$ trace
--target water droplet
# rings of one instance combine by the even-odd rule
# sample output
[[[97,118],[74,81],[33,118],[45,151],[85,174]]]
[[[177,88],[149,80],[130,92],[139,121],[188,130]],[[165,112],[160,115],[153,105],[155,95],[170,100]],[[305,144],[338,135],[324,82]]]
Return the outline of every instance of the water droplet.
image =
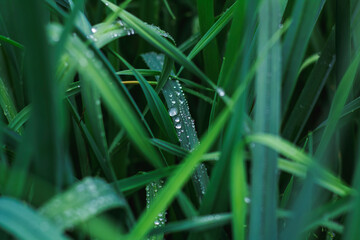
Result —
[[[220,97],[221,97],[225,96],[225,91],[221,88],[217,88],[216,91]]]
[[[180,118],[178,116],[173,120],[177,123],[181,122],[180,121]]]
[[[180,123],[178,124],[176,124],[175,128],[177,129],[181,129],[181,127],[182,127]]]
[[[94,27],[92,27],[91,30],[92,33],[96,33],[97,29]]]
[[[176,108],[171,108],[169,111],[169,115],[172,117],[178,114],[178,109]]]
[[[249,204],[251,201],[252,200],[248,197],[245,197],[244,199],[245,203]]]
[[[161,223],[157,220],[155,220],[154,224],[157,226]]]

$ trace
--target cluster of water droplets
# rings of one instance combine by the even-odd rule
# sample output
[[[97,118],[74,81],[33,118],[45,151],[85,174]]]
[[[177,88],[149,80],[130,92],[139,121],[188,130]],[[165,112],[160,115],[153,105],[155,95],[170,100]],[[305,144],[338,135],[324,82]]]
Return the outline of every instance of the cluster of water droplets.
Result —
[[[121,20],[118,20],[111,24],[102,23],[95,25],[91,28],[91,34],[90,34],[86,37],[94,42],[98,42],[99,41],[101,42],[101,46],[107,43],[108,39],[113,40],[120,37],[126,36],[130,36],[135,34],[135,29],[131,28],[125,23]]]
[[[169,80],[167,84],[168,86],[163,89],[163,93],[167,96],[166,100],[169,108],[169,114],[173,121],[177,134],[181,146],[186,149],[190,151],[196,147],[199,143],[196,132],[194,120],[191,117],[188,106],[187,101],[183,92],[182,87],[178,80]]]
[[[181,147],[189,151],[191,151],[196,148],[199,144],[197,133],[195,127],[195,123],[191,116],[186,98],[181,85],[178,80],[174,80],[170,78],[163,87],[162,92],[166,101],[169,110],[169,114],[172,119]],[[205,194],[207,185],[209,180],[206,167],[202,162],[194,171],[192,178],[196,192],[201,201],[202,196]],[[147,65],[153,70],[161,71],[164,61],[164,55],[151,52],[142,55]]]
[[[146,186],[145,191],[146,189],[146,208],[150,208],[151,205],[153,201],[158,195],[159,191],[162,189],[164,182],[163,180],[158,180],[160,181],[156,181],[152,182]],[[160,212],[154,221],[154,226],[155,228],[164,226],[167,221],[166,217],[167,213],[166,211],[162,211],[164,212]],[[151,237],[147,239],[152,239]]]
[[[182,87],[178,80],[169,80],[163,90],[163,92],[166,97],[167,104],[169,108],[169,114],[173,121],[181,147],[189,151],[191,151],[196,148],[199,144],[194,120],[192,119],[187,101],[183,92]],[[195,184],[194,185],[196,191],[199,197],[200,202],[203,195],[205,195],[207,186],[209,181],[206,166],[202,163],[194,169],[194,174],[192,175],[192,179]]]
[[[57,224],[63,228],[68,228],[97,214],[107,209],[120,206],[124,204],[123,200],[119,198],[111,186],[100,179],[86,178],[64,193],[58,196],[53,199],[43,207],[41,208],[40,212],[48,217],[52,218]]]

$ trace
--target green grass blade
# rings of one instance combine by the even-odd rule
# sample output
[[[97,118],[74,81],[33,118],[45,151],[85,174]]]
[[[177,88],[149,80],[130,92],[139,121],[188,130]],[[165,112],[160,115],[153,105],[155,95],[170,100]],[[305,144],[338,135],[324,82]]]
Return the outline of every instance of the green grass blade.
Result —
[[[171,233],[183,231],[203,231],[214,228],[223,226],[224,225],[230,222],[231,216],[231,214],[227,213],[220,213],[220,214],[195,217],[190,220],[186,220],[167,224],[166,226],[161,228],[155,229],[150,232],[151,236],[152,234],[161,233]]]
[[[53,198],[43,206],[39,210],[43,216],[53,220],[60,229],[67,229],[76,225],[106,210],[118,207],[125,207],[125,202],[123,198],[122,200],[111,186],[102,180],[97,178],[85,178],[80,182],[75,184],[69,189]]]
[[[350,0],[341,0],[343,1],[336,0],[336,28],[335,32],[336,52],[336,75],[337,83],[339,83],[346,71],[351,62],[351,39],[350,22],[351,24],[350,17],[351,17],[350,10]]]
[[[244,144],[241,142],[234,152],[232,157],[231,164],[231,174],[230,178],[231,188],[231,205],[233,217],[232,218],[232,230],[234,239],[239,240],[244,240],[246,235],[245,234],[246,217],[247,209],[246,205],[248,200],[247,179],[245,169]]]
[[[149,172],[142,173],[138,175],[133,176],[123,179],[119,180],[115,183],[121,190],[122,191],[128,191],[145,186],[145,185],[150,183],[156,180],[170,176],[175,170],[176,170],[177,166],[172,166],[170,167],[162,168]]]
[[[213,126],[213,127],[204,137],[201,144],[182,162],[184,162],[172,176],[167,182],[167,183],[163,188],[159,195],[155,200],[152,205],[140,218],[138,222],[132,230],[127,239],[140,239],[144,238],[151,228],[154,220],[158,213],[162,211],[169,205],[176,195],[178,191],[185,183],[189,179],[200,160],[202,155],[207,151],[215,140],[221,129],[224,125],[230,113],[228,109],[225,109],[223,113],[218,117]]]
[[[192,59],[212,41],[219,33],[229,22],[232,19],[233,15],[237,2],[235,2],[230,8],[225,11],[222,15],[207,31],[196,44],[188,55],[187,58]],[[177,74],[179,76],[183,68],[182,66],[181,68]]]
[[[320,166],[309,156],[299,149],[293,146],[288,142],[278,137],[265,134],[257,134],[255,135],[250,135],[246,137],[246,141],[249,143],[253,142],[262,144],[275,150],[279,153],[296,162],[302,163],[309,168],[314,170],[318,176],[318,182],[325,188],[341,196],[346,196],[354,191],[350,188],[339,179]]]
[[[144,78],[141,74],[140,74],[123,58],[117,53],[113,52],[133,73],[136,79],[138,80],[146,98],[151,112],[160,129],[162,129],[164,134],[165,134],[169,137],[170,141],[174,143],[177,142],[177,139],[174,126],[173,125],[166,109],[160,98],[156,92]]]
[[[216,82],[219,72],[219,64],[220,60],[218,47],[216,39],[211,41],[207,45],[203,50],[203,56],[204,62],[205,72],[209,77],[212,81]],[[214,15],[214,0],[197,0],[197,6],[199,21],[200,29],[202,34],[206,34],[209,29],[213,26],[215,20]]]
[[[162,89],[163,94],[167,104],[169,110],[169,114],[173,120],[173,121],[181,147],[186,150],[191,151],[195,149],[198,145],[199,141],[195,127],[194,121],[191,116],[187,100],[183,92],[181,84],[177,81],[172,80],[168,80]],[[205,193],[209,179],[205,165],[202,162],[196,169],[192,178],[194,185],[196,193],[200,201]],[[144,60],[151,69],[156,70],[160,69],[164,62],[164,56],[153,53],[142,54]]]
[[[0,226],[7,231],[15,236],[20,239],[29,240],[46,240],[50,239],[57,240],[64,240],[69,238],[64,236],[59,228],[55,225],[48,219],[42,216],[30,207],[15,199],[4,197],[0,198]]]
[[[216,87],[204,73],[181,52],[173,45],[167,41],[155,31],[149,27],[143,22],[131,14],[124,10],[109,2],[105,0],[101,0],[110,8],[131,27],[143,38],[151,44],[179,63],[192,72],[205,82],[210,86],[215,89]]]
[[[333,99],[330,110],[327,125],[322,136],[320,144],[317,149],[315,155],[318,159],[322,158],[325,152],[336,129],[336,126],[340,117],[351,90],[360,61],[360,51],[358,51],[355,56],[351,64],[348,68],[341,81]]]
[[[333,32],[332,32],[323,50],[319,59],[308,78],[305,85],[288,118],[283,123],[283,129],[282,134],[285,138],[295,142],[299,139],[301,133],[310,115],[313,110],[315,105],[326,82],[334,66],[335,60],[335,55],[334,45],[335,37]]]
[[[64,156],[67,151],[65,147],[64,138],[66,121],[62,106],[62,88],[61,84],[57,84],[54,77],[54,59],[50,56],[54,53],[50,47],[46,38],[45,28],[47,11],[42,1],[22,2],[24,1],[14,1],[15,6],[19,7],[15,15],[22,18],[21,24],[17,26],[21,36],[22,41],[27,51],[24,59],[27,79],[27,84],[33,107],[30,137],[28,143],[34,151],[34,170],[37,174],[56,186],[55,190],[60,190],[64,184],[65,166]]]
[[[0,41],[8,43],[18,48],[23,49],[24,49],[24,46],[16,41],[11,39],[8,37],[7,37],[0,35]]]
[[[284,37],[282,54],[284,67],[282,72],[284,81],[283,86],[282,107],[284,115],[289,106],[290,99],[294,90],[296,84],[299,70],[300,69],[311,34],[325,3],[325,0],[314,1],[310,0],[305,1],[301,0],[296,0],[291,16],[292,20],[292,26]]]
[[[359,206],[360,198],[358,194],[354,195],[353,195],[351,200],[353,203],[353,207],[351,212],[349,212],[347,216],[344,225],[349,227],[345,228],[344,239],[347,240],[356,239],[358,235],[359,237],[360,231],[356,223],[359,221],[360,217],[360,208]],[[359,192],[360,188],[359,182],[360,178],[360,155],[358,150],[357,152],[357,160],[356,165],[355,174],[352,181],[352,186],[353,186],[355,190]]]
[[[0,105],[6,118],[7,118],[8,122],[11,122],[17,114],[17,111],[13,100],[10,95],[8,88],[5,85],[4,81],[3,81],[0,76]]]
[[[146,208],[150,208],[153,202],[157,197],[158,196],[158,192],[161,191],[163,185],[163,181],[162,180],[158,180],[152,182],[146,186],[145,191],[146,189]],[[167,214],[166,209],[158,214],[154,220],[153,227],[155,229],[159,228],[164,227],[167,220],[166,217]],[[149,240],[161,240],[165,237],[163,233],[160,233],[149,237]]]
[[[252,174],[252,183],[251,194],[252,202],[250,210],[249,238],[253,240],[265,238],[273,239],[277,239],[277,222],[276,218],[277,198],[278,193],[277,188],[278,181],[277,176],[277,153],[273,150],[260,145],[255,145],[253,151]],[[280,101],[281,75],[281,46],[278,41],[270,50],[265,60],[260,64],[257,74],[255,87],[256,99],[254,123],[254,133],[268,133],[278,135],[279,133],[281,109]],[[261,3],[259,13],[259,28],[258,51],[260,55],[266,45],[279,28],[280,20],[279,2],[275,1],[266,1]]]
[[[162,165],[162,161],[154,148],[150,144],[146,133],[140,122],[137,119],[133,111],[125,98],[118,89],[114,87],[115,85],[107,72],[103,69],[99,60],[92,58],[88,58],[88,54],[93,55],[93,52],[86,47],[83,43],[78,40],[74,39],[72,46],[69,46],[68,52],[70,56],[77,60],[79,71],[84,77],[85,80],[90,82],[97,88],[103,99],[105,104],[114,115],[115,119],[122,125],[133,141],[138,147],[140,151],[144,153],[144,155],[154,166],[159,167]]]
[[[185,157],[188,153],[186,150],[178,146],[162,140],[160,139],[151,139],[151,143],[160,148],[168,152],[173,154],[173,155],[181,157]]]

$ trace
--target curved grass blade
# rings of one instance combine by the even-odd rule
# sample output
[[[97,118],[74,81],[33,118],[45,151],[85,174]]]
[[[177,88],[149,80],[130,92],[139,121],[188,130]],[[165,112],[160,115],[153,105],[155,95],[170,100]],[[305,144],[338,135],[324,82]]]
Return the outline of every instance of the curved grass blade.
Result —
[[[163,181],[162,180],[158,180],[152,182],[146,186],[145,191],[146,189],[146,208],[150,208],[153,202],[156,198],[161,190],[163,185]],[[166,217],[167,213],[165,209],[164,211],[160,212],[156,218],[154,220],[153,228],[155,229],[159,228],[164,227],[167,220]],[[160,233],[149,237],[148,240],[161,240],[165,237],[163,233]]]
[[[154,180],[158,180],[169,176],[176,170],[177,166],[172,166],[170,167],[162,168],[149,172],[142,173],[138,175],[133,176],[123,179],[119,180],[115,183],[120,189],[122,192],[128,191],[145,186],[145,185],[150,183],[154,181]]]
[[[99,178],[84,178],[81,182],[77,183],[63,193],[57,195],[40,208],[40,213],[48,218],[53,220],[60,229],[67,229],[87,220],[88,219],[100,213],[113,208],[120,207],[125,207],[125,202],[123,198],[122,200],[111,186]]]
[[[330,142],[335,131],[340,117],[351,90],[360,61],[360,50],[358,50],[351,64],[346,71],[340,83],[338,88],[335,93],[331,106],[328,119],[328,122],[323,133],[320,144],[317,149],[315,155],[317,159],[321,159],[323,156]]]
[[[149,235],[152,235],[160,233],[172,233],[184,231],[204,231],[210,229],[217,228],[215,227],[220,227],[229,223],[232,217],[230,213],[220,213],[218,214],[210,215],[195,217],[189,220],[180,221],[167,224],[166,226],[161,228],[157,228],[151,231]]]
[[[90,82],[93,86],[97,88],[104,101],[105,104],[113,114],[114,118],[123,126],[125,131],[129,134],[129,136],[143,154],[154,166],[159,167],[163,165],[157,152],[148,141],[147,135],[144,129],[135,115],[133,111],[123,95],[115,86],[116,86],[109,75],[103,67],[100,61],[93,57],[94,55],[93,51],[88,49],[82,42],[75,38],[71,41],[71,45],[68,48],[68,54],[74,58],[77,62],[79,71],[83,76],[85,80]]]
[[[208,45],[210,41],[212,41],[218,34],[228,23],[231,19],[233,15],[237,2],[237,0],[230,8],[225,11],[222,15],[207,31],[196,44],[188,55],[188,59],[192,59],[203,49]],[[178,77],[183,69],[183,67],[181,67],[177,74]]]
[[[148,69],[136,69],[136,71],[140,74],[145,77],[150,76],[159,76],[161,73],[161,71],[156,71]],[[128,76],[132,76],[134,75],[133,71],[129,70],[121,70],[123,71],[118,71],[117,74],[120,75]]]
[[[308,78],[305,85],[288,118],[283,123],[283,128],[282,135],[287,139],[291,141],[297,142],[311,113],[330,74],[334,66],[335,60],[335,52],[334,43],[335,39],[334,32],[332,32],[323,50],[319,59]]]
[[[143,38],[151,44],[189,70],[212,87],[212,88],[216,89],[216,87],[206,75],[193,63],[181,52],[173,45],[165,39],[155,31],[143,22],[131,14],[124,10],[118,7],[112,3],[105,0],[102,0],[111,10],[117,13],[117,15],[121,18],[131,27]]]
[[[178,80],[168,80],[162,89],[162,91],[168,107],[170,116],[173,120],[177,135],[180,142],[180,146],[186,150],[191,151],[198,146],[199,142],[195,128],[194,120],[192,120],[187,102],[181,86]],[[192,178],[194,184],[195,190],[200,202],[202,198],[206,191],[207,186],[209,179],[207,174],[207,170],[204,164],[200,162],[200,164],[196,169],[194,174]],[[142,55],[145,62],[146,62],[150,69],[156,70],[160,70],[164,62],[164,55],[158,55],[155,53],[148,53]]]
[[[151,143],[160,148],[166,151],[175,155],[175,156],[184,157],[188,154],[188,153],[189,152],[182,148],[177,145],[172,144],[168,142],[164,141],[160,139],[151,139]]]
[[[151,230],[153,222],[158,213],[162,211],[170,204],[177,194],[178,192],[191,176],[195,168],[201,160],[201,158],[211,146],[225,124],[230,114],[233,107],[232,103],[238,99],[244,92],[244,87],[239,87],[235,93],[232,100],[215,121],[213,126],[203,138],[201,144],[191,152],[175,172],[168,180],[162,191],[154,201],[152,205],[139,219],[137,223],[126,239],[137,240],[143,239],[148,233]]]
[[[326,0],[313,1],[311,0],[302,1],[304,0],[297,0],[293,9],[291,17],[292,19],[292,26],[284,36],[282,58],[283,56],[283,63],[284,67],[282,71],[284,80],[283,84],[282,109],[283,109],[282,113],[285,114],[289,106],[290,98],[294,90],[297,80],[299,70],[301,66],[312,31],[317,21]]]
[[[0,78],[0,105],[6,118],[9,121],[7,122],[11,122],[17,114],[16,108],[13,100],[10,95],[9,91],[1,77]]]
[[[35,211],[18,200],[6,197],[0,197],[0,224],[1,228],[2,228],[15,236],[20,239],[27,240],[64,240],[69,239],[62,234],[61,230],[48,219],[42,216]]]
[[[119,21],[112,23],[100,23],[96,25],[94,25],[91,29],[92,34],[88,35],[88,38],[94,41],[95,45],[99,48],[101,48],[111,42],[119,38],[132,35],[136,33],[135,32],[132,28],[128,28],[120,19]]]
[[[93,137],[82,120],[81,119],[74,106],[69,99],[67,101],[71,115],[79,126],[79,128],[84,138],[88,143],[98,162],[105,174],[105,175],[108,179],[112,179],[112,173],[110,168],[106,161],[106,155],[105,157],[99,148],[99,147],[96,143]]]
[[[164,105],[154,89],[150,85],[144,78],[141,74],[140,74],[123,58],[117,53],[113,52],[128,68],[132,71],[136,79],[138,80],[141,87],[147,100],[150,110],[159,127],[164,131],[162,132],[169,137],[170,141],[174,143],[177,142],[177,139],[174,127]]]
[[[316,175],[316,181],[322,186],[327,189],[341,196],[345,196],[353,193],[353,189],[349,187],[339,179],[326,170],[320,166],[309,156],[299,149],[298,149],[288,142],[276,136],[265,134],[254,134],[246,137],[246,140],[248,143],[253,142],[262,144],[275,150],[279,153],[296,162],[300,163],[304,165],[309,169],[315,171]]]
[[[305,60],[302,64],[299,71],[299,74],[306,68],[310,66],[311,64],[316,63],[319,59],[320,58],[319,54],[315,54],[311,56],[306,59]]]
[[[13,40],[8,37],[7,37],[0,35],[0,41],[8,43],[18,48],[23,49],[24,49],[24,46],[16,41]]]

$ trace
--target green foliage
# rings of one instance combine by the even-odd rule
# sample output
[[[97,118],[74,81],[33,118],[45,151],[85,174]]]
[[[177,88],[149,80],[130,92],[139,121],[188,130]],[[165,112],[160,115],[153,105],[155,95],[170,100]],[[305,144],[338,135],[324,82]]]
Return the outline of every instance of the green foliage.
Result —
[[[358,239],[360,168],[359,160],[360,98],[359,83],[360,45],[359,2],[355,0],[335,1],[296,0],[292,1],[210,0],[152,0],[112,1],[74,0],[2,0],[0,7],[0,239],[120,239],[131,240],[154,239],[252,239]]]

